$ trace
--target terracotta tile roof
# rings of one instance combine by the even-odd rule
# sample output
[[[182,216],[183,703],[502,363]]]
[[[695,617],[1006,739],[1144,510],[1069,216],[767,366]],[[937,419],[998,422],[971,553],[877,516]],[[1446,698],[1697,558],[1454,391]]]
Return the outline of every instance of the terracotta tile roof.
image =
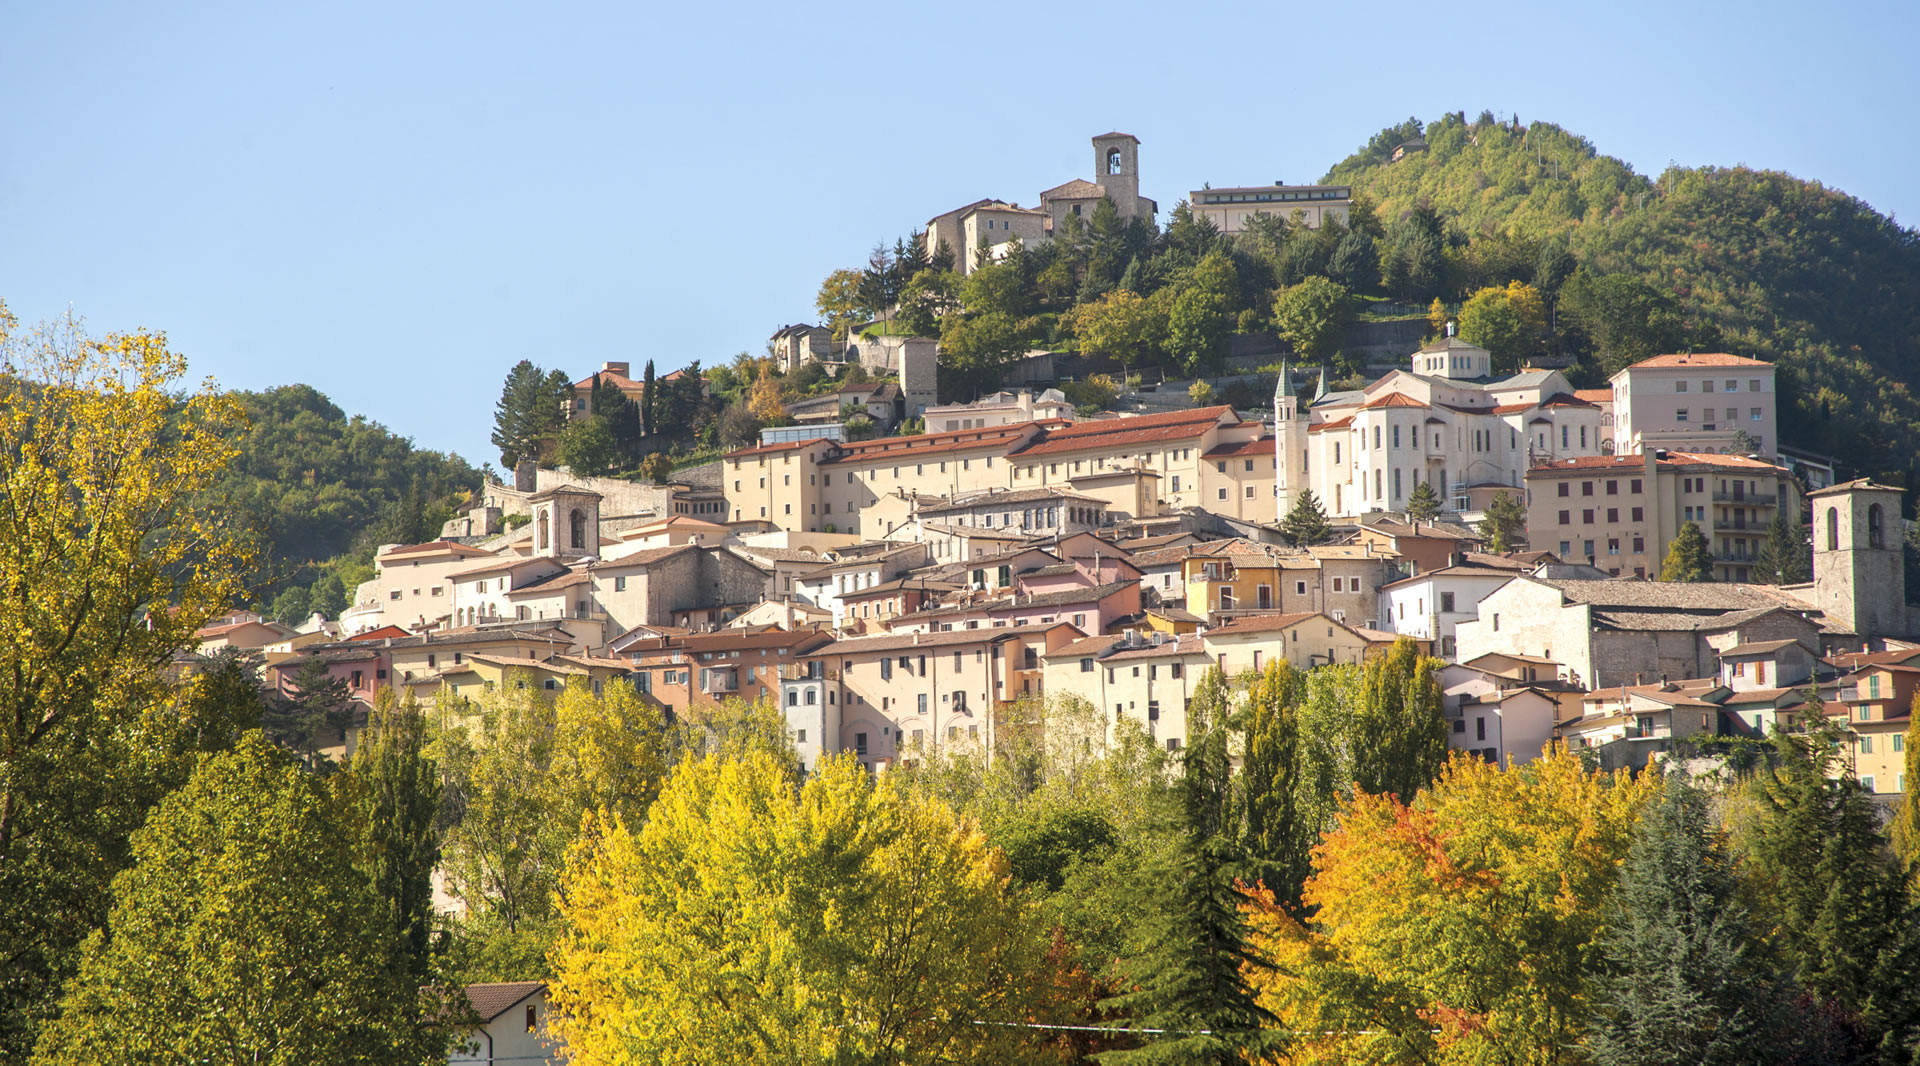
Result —
[[[1158,644],[1149,643],[1139,647],[1115,649],[1112,653],[1101,660],[1102,665],[1133,660],[1160,658],[1175,656],[1205,654],[1201,636],[1194,634],[1187,634],[1164,640]]]
[[[1732,454],[1700,453],[1669,451],[1669,462],[1691,465],[1700,464],[1756,470],[1781,470],[1772,463]]]
[[[1632,365],[1627,369],[1681,367],[1772,367],[1770,363],[1725,353],[1660,354]]]
[[[1350,425],[1354,418],[1350,416],[1332,421],[1313,424],[1308,427],[1308,432],[1316,432],[1344,428]]]
[[[1593,407],[1598,405],[1580,397],[1576,394],[1557,393],[1547,398],[1541,402],[1540,406],[1545,407],[1565,406],[1582,407]]]
[[[597,561],[588,568],[596,571],[649,565],[684,552],[702,550],[700,546],[692,544],[682,544],[645,549],[611,559]]]
[[[1598,388],[1596,389],[1576,389],[1574,395],[1579,399],[1588,403],[1596,405],[1612,402],[1612,389]]]
[[[1011,450],[1008,456],[1020,458],[1093,449],[1129,448],[1148,444],[1197,438],[1224,419],[1239,422],[1230,406],[1216,406],[1167,414],[1082,422],[1061,429],[1049,430],[1024,447]]]
[[[1237,616],[1220,626],[1214,627],[1209,634],[1214,636],[1276,631],[1290,628],[1300,623],[1324,616],[1316,612],[1298,612],[1294,613]],[[1326,617],[1330,624],[1341,625]]]
[[[1203,457],[1208,459],[1241,456],[1263,455],[1271,457],[1274,453],[1276,437],[1271,436],[1262,436],[1241,442],[1223,443],[1204,453]]]
[[[920,457],[975,450],[987,450],[997,455],[1003,449],[1010,449],[1022,438],[1059,420],[1047,422],[1016,423],[995,427],[901,437],[888,437],[875,440],[838,445],[821,460],[821,465],[858,463],[917,462]]]
[[[919,513],[930,514],[1047,500],[1102,502],[1100,498],[1057,488],[1048,487],[1016,490],[984,490],[942,498],[922,498],[919,505]]]
[[[532,981],[468,985],[464,991],[476,1015],[484,1022],[490,1022],[546,987],[545,982]]]
[[[584,569],[563,572],[540,578],[505,593],[509,597],[525,594],[546,594],[590,582],[590,576]]]
[[[940,648],[1009,639],[1018,635],[1012,628],[1002,628],[963,630],[912,634],[888,634],[839,640],[804,654],[802,658],[823,658],[905,650]]]
[[[542,556],[500,556],[488,562],[449,572],[448,577],[465,577],[505,570],[509,570],[536,563],[556,564],[555,560]]]
[[[1362,409],[1388,408],[1390,407],[1427,409],[1430,405],[1401,393],[1391,393],[1363,404]]]
[[[1065,660],[1099,656],[1112,646],[1120,642],[1123,638],[1117,634],[1088,637],[1075,641],[1051,652],[1042,653],[1044,658]]]
[[[485,556],[491,554],[485,550],[443,539],[419,544],[405,545],[392,548],[379,557],[386,558],[406,554],[446,551],[456,555]]]
[[[1144,550],[1132,554],[1131,561],[1137,567],[1144,568],[1181,563],[1187,558],[1191,550],[1188,546],[1175,546],[1164,548]]]
[[[1795,646],[1800,642],[1790,639],[1740,644],[1726,649],[1720,653],[1722,659],[1769,654],[1790,647]]]
[[[1082,179],[1074,179],[1044,191],[1040,195],[1042,201],[1062,199],[1098,199],[1106,194],[1105,187]]]
[[[812,440],[783,442],[756,446],[726,453],[720,457],[724,460],[736,460],[741,458],[792,451],[818,444],[832,444],[825,438],[817,438]]]

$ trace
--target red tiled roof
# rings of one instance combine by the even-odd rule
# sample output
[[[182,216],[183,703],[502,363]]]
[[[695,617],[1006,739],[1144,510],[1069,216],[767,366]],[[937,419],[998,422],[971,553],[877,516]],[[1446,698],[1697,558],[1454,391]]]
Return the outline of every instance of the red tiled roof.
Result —
[[[1230,406],[1215,406],[1165,414],[1085,422],[1047,431],[1025,447],[1010,451],[1009,455],[1028,456],[1063,453],[1091,449],[1122,448],[1161,442],[1197,438],[1226,417],[1238,422]]]
[[[1308,432],[1314,432],[1335,429],[1344,428],[1351,424],[1353,418],[1349,416],[1333,421],[1313,424],[1308,427]]]
[[[384,558],[398,555],[436,551],[449,551],[455,554],[464,554],[482,556],[491,554],[490,552],[452,541],[442,539],[424,543],[399,546],[390,549],[381,556]]]
[[[1223,443],[1204,453],[1203,458],[1218,458],[1248,455],[1272,455],[1276,438],[1269,436],[1262,436],[1250,440],[1230,443]]]
[[[824,437],[801,441],[794,441],[760,445],[723,454],[721,458],[727,460],[736,460],[740,458],[795,450],[819,443],[832,443]]]
[[[1428,404],[1400,393],[1392,393],[1361,405],[1363,409],[1368,409],[1392,407],[1413,408],[1429,408]]]
[[[1287,629],[1318,616],[1318,612],[1299,612],[1294,613],[1238,616],[1211,630],[1210,635],[1230,635],[1244,633],[1264,632]]]
[[[1658,355],[1631,365],[1628,369],[1676,367],[1735,367],[1772,366],[1767,362],[1725,353],[1687,353]]]
[[[1603,388],[1597,389],[1576,389],[1574,395],[1579,399],[1593,404],[1612,403],[1612,390]]]
[[[822,465],[895,461],[917,461],[918,457],[981,449],[997,453],[1012,446],[1037,426],[1043,431],[1047,425],[1058,424],[1057,419],[1046,422],[1015,423],[1003,426],[901,437],[893,437],[840,445],[834,453],[822,460]]]

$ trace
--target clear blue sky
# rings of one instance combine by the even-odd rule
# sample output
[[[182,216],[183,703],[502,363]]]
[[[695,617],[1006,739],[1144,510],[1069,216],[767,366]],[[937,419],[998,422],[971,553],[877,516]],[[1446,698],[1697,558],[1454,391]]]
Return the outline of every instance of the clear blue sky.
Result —
[[[486,437],[502,377],[518,358],[584,375],[609,358],[670,368],[760,350],[776,326],[810,319],[819,278],[942,211],[985,195],[1033,204],[1039,190],[1093,171],[1088,137],[1115,128],[1141,138],[1143,189],[1166,209],[1199,185],[1312,180],[1386,124],[1458,110],[1557,122],[1650,175],[1670,162],[1775,167],[1840,188],[1906,220],[1920,219],[1920,141],[1907,126],[1920,91],[1910,51],[1920,32],[1920,5],[1907,3],[1317,4],[791,4],[326,4],[23,4],[1,13],[0,297],[29,322],[75,307],[95,330],[163,329],[199,373],[241,389],[304,381],[423,445],[497,463]]]

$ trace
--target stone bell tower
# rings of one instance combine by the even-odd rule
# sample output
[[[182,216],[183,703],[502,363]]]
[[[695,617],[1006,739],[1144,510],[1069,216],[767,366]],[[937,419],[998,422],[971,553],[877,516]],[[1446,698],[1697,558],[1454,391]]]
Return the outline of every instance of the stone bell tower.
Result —
[[[1139,190],[1138,154],[1140,141],[1130,134],[1113,132],[1092,138],[1095,158],[1094,182],[1102,186],[1124,220],[1149,213],[1142,211]]]
[[[1902,490],[1861,479],[1809,492],[1812,515],[1813,602],[1832,620],[1847,625],[1858,637],[1904,636],[1908,630],[1904,582]]]
[[[533,514],[534,538],[534,554],[566,562],[599,555],[599,507],[602,498],[600,494],[577,486],[561,486],[533,495],[528,502]]]

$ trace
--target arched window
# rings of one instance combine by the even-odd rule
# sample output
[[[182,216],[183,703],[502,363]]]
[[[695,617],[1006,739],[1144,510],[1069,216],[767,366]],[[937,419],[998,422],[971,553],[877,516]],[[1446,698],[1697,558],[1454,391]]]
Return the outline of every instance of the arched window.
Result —
[[[538,550],[546,550],[549,546],[549,532],[547,523],[548,513],[543,511],[537,517],[538,535],[539,541]]]
[[[1838,511],[1835,507],[1828,510],[1826,524],[1827,550],[1832,551],[1839,550],[1838,525]]]
[[[1108,151],[1106,158],[1107,162],[1107,173],[1115,175],[1123,173],[1123,159],[1122,152],[1117,148],[1113,148]]]
[[[583,512],[577,508],[570,512],[570,541],[572,549],[582,549],[586,548],[585,537],[585,517]]]
[[[1882,507],[1878,503],[1870,505],[1868,512],[1868,530],[1869,548],[1884,548],[1882,514]]]

